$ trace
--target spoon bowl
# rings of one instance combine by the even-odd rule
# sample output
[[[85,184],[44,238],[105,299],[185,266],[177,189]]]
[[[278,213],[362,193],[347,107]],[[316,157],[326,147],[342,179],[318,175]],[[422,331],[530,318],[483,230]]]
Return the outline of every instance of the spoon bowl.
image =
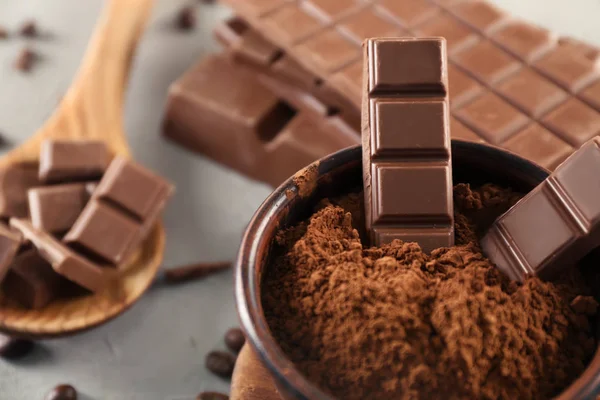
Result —
[[[100,140],[106,143],[113,154],[132,157],[125,136],[122,117],[125,89],[134,52],[150,14],[154,0],[109,0],[95,30],[77,76],[58,107],[46,124],[27,141],[0,159],[0,168],[13,163],[33,163],[38,161],[41,143],[46,139]],[[111,281],[103,291],[91,295],[57,300],[42,309],[27,310],[0,293],[0,332],[18,337],[35,338],[61,337],[83,331],[99,325],[121,314],[136,302],[154,280],[163,258],[165,245],[165,235],[162,224],[158,223],[140,248],[123,269],[118,278]]]

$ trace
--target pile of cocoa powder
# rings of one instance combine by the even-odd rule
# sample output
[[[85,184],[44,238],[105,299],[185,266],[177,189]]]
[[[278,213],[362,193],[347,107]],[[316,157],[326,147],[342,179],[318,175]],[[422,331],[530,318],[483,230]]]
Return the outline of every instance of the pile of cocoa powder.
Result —
[[[398,241],[380,248],[366,248],[361,242],[363,209],[361,192],[340,199],[323,201],[309,220],[278,234],[277,240],[283,251],[265,275],[263,285],[263,306],[271,330],[284,351],[308,379],[339,399],[532,399],[549,398],[559,393],[583,371],[596,349],[596,342],[591,326],[598,305],[576,269],[553,283],[531,278],[521,285],[510,281],[481,254],[478,239],[495,218],[516,202],[521,195],[489,184],[476,189],[460,184],[454,187],[456,246],[424,254],[417,244]]]

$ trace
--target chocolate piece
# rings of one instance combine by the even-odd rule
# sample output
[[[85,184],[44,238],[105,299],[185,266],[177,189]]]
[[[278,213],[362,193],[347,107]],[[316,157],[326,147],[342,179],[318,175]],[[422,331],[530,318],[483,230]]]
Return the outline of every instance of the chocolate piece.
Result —
[[[77,400],[78,396],[76,389],[72,385],[66,384],[60,384],[51,390],[46,396],[44,400]]]
[[[170,88],[168,105],[163,132],[165,136],[193,150],[207,154],[225,165],[245,173],[254,178],[275,185],[294,174],[298,169],[323,156],[342,148],[358,143],[358,137],[336,116],[325,119],[314,119],[303,111],[295,109],[286,102],[279,100],[275,94],[257,81],[252,73],[237,68],[224,56],[209,56],[191,69]]]
[[[7,219],[11,217],[27,217],[29,214],[27,193],[30,188],[37,186],[41,184],[38,178],[38,166],[31,164],[11,164],[0,169],[0,217]]]
[[[10,225],[18,230],[23,234],[24,238],[32,242],[39,252],[42,257],[50,263],[54,271],[72,281],[93,292],[97,292],[103,289],[107,281],[107,275],[103,269],[77,254],[55,238],[46,232],[34,228],[30,222],[22,219],[11,218]]]
[[[23,24],[19,30],[19,32],[22,36],[32,38],[30,37],[35,37],[38,35],[38,31],[36,23],[34,20],[30,20],[23,23]]]
[[[454,245],[452,179],[450,157],[449,113],[445,39],[370,39],[365,44],[365,72],[363,104],[363,168],[366,227],[370,234],[371,244],[377,246],[398,239],[408,242],[418,242],[425,251]]]
[[[183,31],[186,31],[194,29],[196,25],[196,17],[194,8],[190,6],[184,6],[178,13],[176,19],[176,24],[177,28]]]
[[[114,203],[128,212],[140,221],[147,219],[160,204],[165,202],[172,193],[173,189],[172,185],[162,178],[149,170],[123,157],[116,157],[111,163],[105,174],[94,192],[94,196],[100,199]]]
[[[232,351],[236,353],[239,353],[245,343],[245,337],[241,329],[237,328],[230,328],[226,333],[224,337],[224,341],[227,347]]]
[[[220,393],[216,392],[201,392],[196,398],[196,400],[229,400],[229,396],[225,394]]]
[[[173,267],[166,270],[165,269],[164,276],[165,281],[169,283],[177,283],[186,282],[192,280],[201,279],[220,271],[226,270],[231,268],[231,262],[207,262],[205,263],[200,263],[182,266],[180,267]]]
[[[126,214],[107,203],[93,199],[88,204],[63,239],[70,246],[86,253],[90,252],[95,256],[116,265],[120,264],[124,259],[136,237],[137,232],[142,227],[139,223]]]
[[[537,275],[544,279],[550,279],[574,264],[600,243],[600,210],[598,203],[600,188],[596,171],[600,166],[600,137],[596,137],[585,144],[560,165],[556,169],[549,177],[503,215],[497,219],[481,241],[482,248],[489,259],[511,279],[522,281],[528,276]]]
[[[29,340],[24,339],[20,339],[8,336],[9,335],[0,334],[0,357],[4,359],[15,360],[23,357],[30,353],[34,346],[34,342]]]
[[[14,65],[17,70],[24,72],[28,72],[31,70],[33,65],[36,60],[36,53],[32,50],[28,48],[23,48],[19,53],[15,61]]]
[[[115,265],[121,265],[146,237],[158,219],[173,191],[173,186],[164,179],[123,157],[116,157],[107,170],[94,192],[92,201],[89,202],[64,238],[65,242],[83,252]]]
[[[28,193],[30,215],[33,226],[38,229],[53,233],[60,233],[69,230],[83,209],[90,197],[90,184],[82,183],[71,184],[55,185],[30,189]]]
[[[43,141],[41,148],[39,177],[42,181],[47,182],[69,181],[80,180],[93,180],[101,177],[110,162],[110,155],[104,142],[98,141],[76,140],[56,140],[52,139]]]
[[[36,249],[29,249],[19,254],[14,260],[2,285],[5,295],[17,301],[26,308],[37,309],[44,307],[52,301],[60,296],[65,283],[64,278],[57,274],[52,267],[39,253]]]
[[[235,357],[230,354],[226,352],[220,351],[212,351],[206,355],[205,360],[205,364],[206,368],[214,374],[223,378],[231,378],[235,364]]]
[[[0,26],[0,40],[8,38],[8,31],[2,26]]]
[[[272,1],[264,3],[257,0],[225,0],[238,14],[238,23],[252,26],[243,30],[242,37],[257,32],[272,45],[270,51],[279,54],[276,60],[263,67],[262,72],[287,83],[286,71],[301,71],[302,81],[294,84],[313,95],[320,93],[333,94],[336,104],[326,95],[316,96],[327,106],[335,106],[344,115],[357,115],[361,106],[361,61],[340,61],[338,52],[330,52],[322,42],[342,41],[344,46],[357,44],[359,37],[379,27],[367,26],[348,32],[348,21],[375,21],[367,15],[375,8],[377,14],[397,25],[403,36],[434,35],[445,36],[448,40],[450,62],[449,75],[451,112],[461,123],[461,136],[506,147],[512,138],[529,134],[533,123],[543,125],[557,140],[548,141],[546,149],[551,155],[542,159],[546,168],[553,168],[563,153],[565,142],[574,149],[599,132],[596,124],[600,118],[600,95],[595,96],[594,86],[600,85],[600,67],[595,63],[600,54],[597,48],[568,38],[556,39],[556,35],[534,25],[512,18],[484,1],[417,2],[400,6],[393,3],[367,0],[358,7],[356,1],[332,2],[335,12],[325,12],[311,2]],[[320,25],[308,36],[299,35],[295,42],[282,33],[281,14],[306,15]],[[242,60],[251,50],[231,46],[236,60]],[[574,106],[576,98],[588,104],[591,109]],[[355,131],[359,132],[359,124],[348,118]],[[472,102],[482,97],[481,101],[471,108]],[[556,108],[562,108],[556,115],[551,115]],[[250,176],[249,170],[237,168]],[[341,39],[331,28],[340,31]],[[577,123],[583,113],[584,121]]]
[[[22,235],[18,232],[11,229],[3,223],[0,223],[0,282],[2,282],[10,268],[13,261],[22,242]]]

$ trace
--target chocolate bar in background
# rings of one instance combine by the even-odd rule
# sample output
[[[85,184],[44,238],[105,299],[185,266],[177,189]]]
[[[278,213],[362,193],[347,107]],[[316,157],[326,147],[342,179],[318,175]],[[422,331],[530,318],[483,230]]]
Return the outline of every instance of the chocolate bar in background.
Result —
[[[42,142],[40,154],[40,163],[39,176],[41,181],[46,182],[55,182],[95,180],[101,177],[110,162],[111,156],[105,143],[100,141],[80,140],[62,140],[50,139]]]
[[[550,176],[504,214],[497,219],[481,241],[483,251],[494,264],[513,280],[524,281],[528,276],[537,275],[543,279],[551,279],[570,266],[574,266],[580,259],[600,244],[600,174],[600,137],[596,137],[585,144],[560,165],[556,169]]]
[[[365,222],[373,246],[380,246],[398,239],[408,242],[418,242],[425,252],[442,247],[451,247],[454,243],[454,234],[451,161],[450,148],[447,60],[445,39],[437,38],[424,39],[404,38],[388,39],[369,39],[364,46],[363,113],[362,137],[365,210]]]
[[[299,99],[292,92],[287,93],[293,101],[284,101],[258,81],[254,72],[235,67],[227,55],[210,55],[185,73],[170,89],[163,131],[165,136],[192,150],[204,153],[216,160],[253,178],[273,185],[277,185],[311,162],[334,151],[359,143],[359,139],[338,116],[314,118],[318,106],[310,106],[311,98]],[[281,91],[286,91],[283,85],[279,85]]]
[[[11,217],[27,217],[29,214],[28,197],[27,193],[30,188],[40,185],[41,183],[38,177],[39,166],[36,164],[12,164],[0,168],[0,218],[7,220]]]
[[[485,1],[459,1],[436,4],[425,0],[417,0],[412,8],[393,1],[327,2],[315,0],[285,1],[225,0],[239,15],[233,19],[235,28],[228,29],[242,38],[251,35],[253,40],[238,40],[230,46],[236,60],[259,66],[247,56],[258,35],[272,45],[269,53],[278,55],[265,67],[264,62],[260,72],[282,81],[282,74],[273,72],[281,60],[306,73],[298,87],[314,94],[306,85],[318,86],[343,98],[352,105],[350,111],[338,106],[342,115],[355,113],[360,109],[361,69],[358,39],[396,30],[406,36],[444,36],[448,42],[451,115],[451,131],[454,138],[491,143],[515,152],[551,170],[589,138],[600,132],[600,71],[597,63],[600,53],[597,48],[569,38],[559,38],[546,30],[513,18]]]
[[[65,278],[55,272],[49,262],[40,255],[36,249],[31,248],[20,253],[14,260],[10,268],[2,285],[2,289],[5,295],[15,300],[25,307],[31,309],[38,309],[43,307],[62,295],[68,282]]]

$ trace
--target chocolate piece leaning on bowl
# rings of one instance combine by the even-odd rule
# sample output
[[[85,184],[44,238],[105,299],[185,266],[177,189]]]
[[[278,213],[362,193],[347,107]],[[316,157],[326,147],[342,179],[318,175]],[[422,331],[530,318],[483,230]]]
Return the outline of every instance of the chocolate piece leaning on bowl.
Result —
[[[536,275],[543,279],[552,279],[569,267],[573,266],[594,248],[600,245],[600,148],[600,135],[589,141],[557,167],[551,175],[494,222],[482,240],[481,245],[486,256],[500,269],[513,280],[524,281],[528,276]]]
[[[407,38],[390,39],[371,39],[365,42],[362,122],[363,166],[366,227],[370,234],[371,244],[376,246],[400,239],[406,242],[417,242],[427,252],[440,247],[452,246],[454,242],[452,179],[450,146],[446,43],[444,38],[417,39]]]

